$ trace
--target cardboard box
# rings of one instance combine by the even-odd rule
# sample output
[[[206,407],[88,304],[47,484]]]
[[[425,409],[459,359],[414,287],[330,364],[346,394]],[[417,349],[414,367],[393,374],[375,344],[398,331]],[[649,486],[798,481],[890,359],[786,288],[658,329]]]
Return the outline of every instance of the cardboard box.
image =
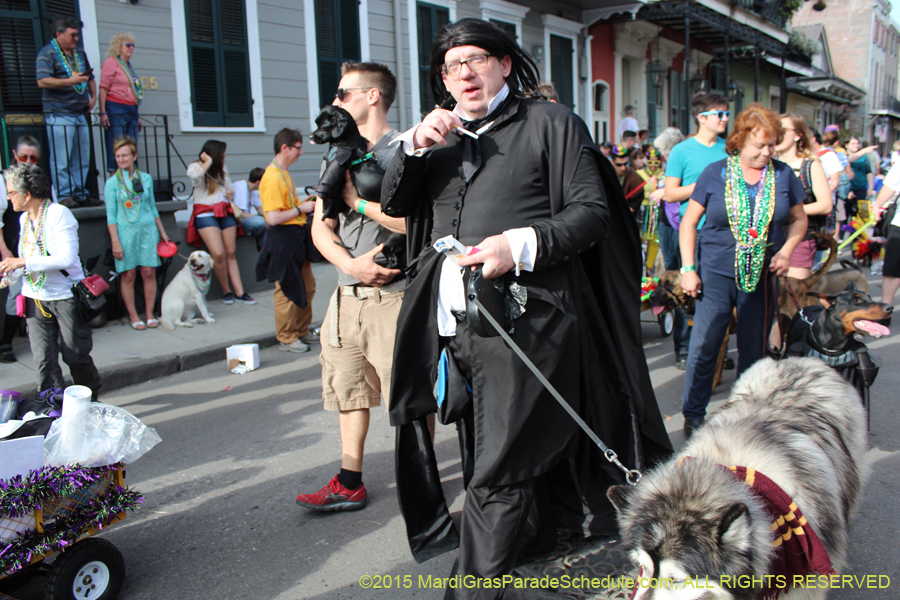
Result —
[[[255,344],[248,344],[232,345],[226,349],[227,370],[230,371],[242,363],[251,371],[260,367],[259,352],[259,345]]]

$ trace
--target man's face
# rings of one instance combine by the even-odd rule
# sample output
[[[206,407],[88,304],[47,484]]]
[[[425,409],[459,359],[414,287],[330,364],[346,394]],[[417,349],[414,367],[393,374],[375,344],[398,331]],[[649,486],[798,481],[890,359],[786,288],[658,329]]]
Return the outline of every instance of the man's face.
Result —
[[[40,154],[37,149],[26,145],[17,147],[15,156],[17,164],[31,163],[32,164],[38,164],[40,159]]]
[[[636,142],[635,138],[628,138],[623,141],[623,144],[627,150],[631,150],[635,147]]]
[[[296,162],[302,154],[302,142],[296,142],[293,144],[283,144],[281,148],[281,153],[285,160],[285,167],[288,167]]]
[[[342,108],[351,114],[358,127],[362,125],[367,121],[369,106],[369,96],[372,88],[365,83],[362,79],[361,74],[355,72],[351,72],[341,78],[339,88],[345,90],[343,101],[336,97],[332,104]]]
[[[698,116],[698,120],[700,127],[717,134],[725,132],[728,125],[729,115],[723,113],[728,111],[728,106],[720,106],[704,111],[706,114],[702,114]]]
[[[601,146],[600,148],[601,152],[605,157],[609,158],[611,154],[611,148],[610,148],[606,146]]]
[[[465,115],[470,119],[482,118],[487,115],[490,101],[499,93],[511,71],[512,63],[510,56],[500,58],[489,56],[484,67],[478,70],[471,69],[468,63],[459,65],[459,71],[454,75],[442,74],[443,83]],[[490,54],[485,50],[471,45],[452,48],[445,53],[444,64],[458,63],[474,56]]]
[[[614,156],[612,159],[612,163],[615,168],[616,173],[619,178],[623,177],[625,171],[628,166],[628,159],[625,157]]]
[[[859,151],[861,144],[858,138],[851,138],[847,144],[847,150],[852,153]]]
[[[71,51],[76,48],[79,37],[78,31],[73,28],[67,28],[64,32],[56,34],[56,40],[61,49],[65,51]]]

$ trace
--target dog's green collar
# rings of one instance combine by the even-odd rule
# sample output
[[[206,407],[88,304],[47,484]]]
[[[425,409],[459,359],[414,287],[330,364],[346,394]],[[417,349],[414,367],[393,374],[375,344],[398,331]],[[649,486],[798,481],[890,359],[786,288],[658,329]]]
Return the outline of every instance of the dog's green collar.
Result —
[[[356,159],[350,162],[351,167],[366,161],[375,159],[375,156],[373,152],[369,152],[361,158]]]

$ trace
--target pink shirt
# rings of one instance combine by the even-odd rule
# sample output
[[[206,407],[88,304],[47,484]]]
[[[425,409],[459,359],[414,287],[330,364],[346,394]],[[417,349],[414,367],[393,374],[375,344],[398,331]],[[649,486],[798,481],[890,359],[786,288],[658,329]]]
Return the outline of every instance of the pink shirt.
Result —
[[[129,81],[129,77],[124,73],[118,62],[115,58],[109,57],[103,63],[101,67],[101,73],[100,88],[107,90],[107,101],[111,101],[119,104],[130,105],[132,106],[137,104]]]

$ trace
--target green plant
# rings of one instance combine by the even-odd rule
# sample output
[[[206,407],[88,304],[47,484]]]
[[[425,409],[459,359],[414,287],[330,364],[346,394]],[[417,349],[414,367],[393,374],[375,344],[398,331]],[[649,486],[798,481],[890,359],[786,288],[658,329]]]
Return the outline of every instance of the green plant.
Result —
[[[793,31],[789,37],[788,46],[793,49],[796,50],[809,57],[815,56],[817,54],[821,51],[818,41],[812,39],[799,32]]]

